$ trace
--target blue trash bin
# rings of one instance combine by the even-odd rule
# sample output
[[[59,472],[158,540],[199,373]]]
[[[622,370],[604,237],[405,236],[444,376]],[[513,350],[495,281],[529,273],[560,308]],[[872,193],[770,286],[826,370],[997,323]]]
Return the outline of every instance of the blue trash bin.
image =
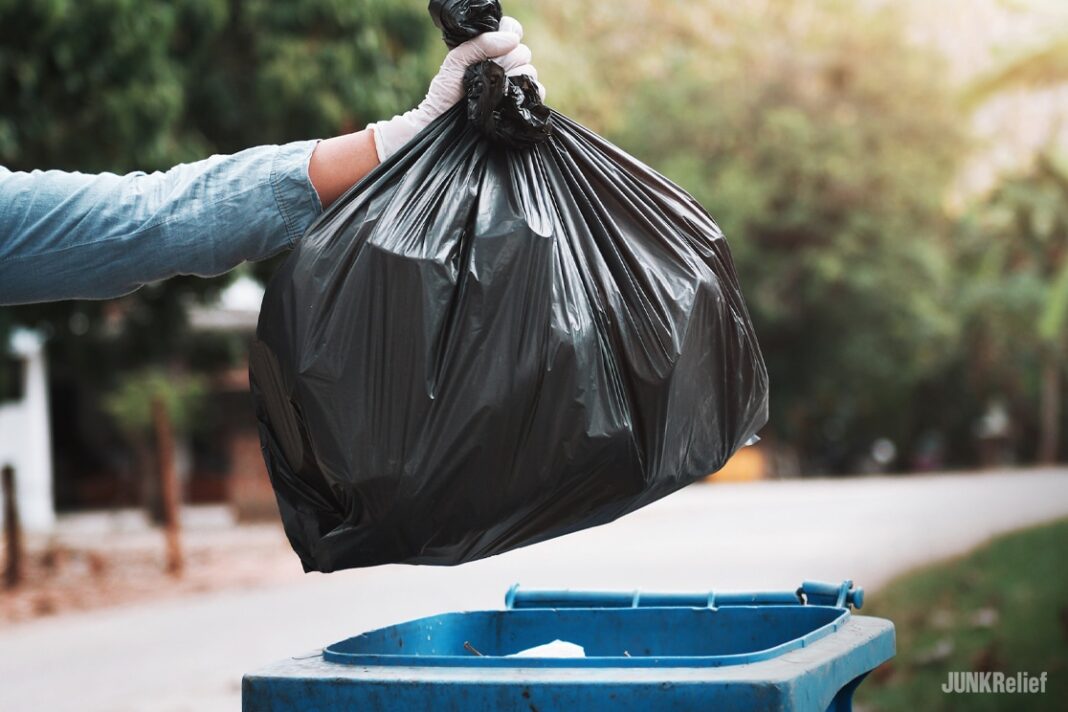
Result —
[[[508,590],[505,610],[446,613],[379,629],[336,643],[315,654],[282,661],[245,676],[243,683],[244,711],[337,710],[462,710],[469,712],[512,710],[747,710],[850,711],[853,692],[867,674],[894,655],[894,626],[887,620],[853,615],[850,609],[863,605],[863,592],[847,581],[837,585],[806,581],[796,592],[726,593],[636,593]],[[517,652],[561,640],[582,646],[584,657],[513,657]]]

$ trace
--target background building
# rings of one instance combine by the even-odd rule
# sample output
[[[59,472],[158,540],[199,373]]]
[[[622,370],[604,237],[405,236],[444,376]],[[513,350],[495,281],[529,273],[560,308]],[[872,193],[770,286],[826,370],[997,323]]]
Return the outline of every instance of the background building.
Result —
[[[52,480],[53,476],[47,383],[47,369],[43,340],[33,332],[19,330],[12,335],[6,367],[12,377],[7,380],[6,393],[0,393],[0,467],[11,465],[15,469],[18,509],[23,527],[30,531],[47,531],[55,522]],[[0,492],[0,522],[3,517],[3,494]]]

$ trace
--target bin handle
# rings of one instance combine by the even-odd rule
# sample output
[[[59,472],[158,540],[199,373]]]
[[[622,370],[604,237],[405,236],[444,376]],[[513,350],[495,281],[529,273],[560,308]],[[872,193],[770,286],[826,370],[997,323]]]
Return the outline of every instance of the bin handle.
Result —
[[[666,593],[631,591],[618,592],[571,590],[522,590],[517,582],[505,594],[505,609],[550,608],[629,608],[668,607],[715,608],[731,606],[782,605],[816,605],[843,608],[853,607],[859,609],[863,603],[863,589],[846,580],[839,584],[806,581],[795,591]]]

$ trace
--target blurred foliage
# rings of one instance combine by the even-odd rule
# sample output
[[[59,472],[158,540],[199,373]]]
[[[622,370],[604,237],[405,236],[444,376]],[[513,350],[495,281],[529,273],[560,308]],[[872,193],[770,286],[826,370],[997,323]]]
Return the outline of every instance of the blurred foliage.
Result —
[[[1030,425],[1039,435],[1056,443],[1062,425],[1060,416],[1043,423],[1042,411],[1059,413],[1063,388],[1061,377],[1068,352],[1068,164],[1062,156],[1044,152],[1035,158],[1033,166],[1017,175],[1006,176],[990,195],[975,204],[960,222],[955,252],[959,284],[959,315],[966,332],[965,347],[960,354],[974,392],[1006,397],[1017,422]],[[1058,448],[1054,443],[1042,459],[1055,458]]]
[[[128,437],[141,439],[151,436],[154,425],[154,403],[158,400],[163,406],[175,431],[181,433],[188,433],[195,429],[207,391],[207,383],[204,377],[189,374],[179,376],[155,369],[125,373],[120,379],[117,388],[104,398],[104,408]]]
[[[895,468],[909,468],[913,452],[934,433],[946,451],[938,464],[975,465],[976,425],[991,399],[1006,399],[1016,420],[1016,448],[1031,459],[1042,430],[1063,430],[1064,420],[1051,393],[1063,395],[1066,268],[1063,177],[1053,150],[1028,173],[1008,177],[989,195],[976,197],[963,215],[948,213],[945,197],[970,147],[968,104],[947,81],[943,57],[910,41],[900,4],[843,0],[706,0],[617,0],[611,3],[509,0],[505,9],[523,20],[551,105],[585,123],[679,182],[716,216],[730,242],[773,380],[769,441],[797,449],[806,472],[843,472],[859,467],[876,438],[889,437],[899,446]],[[415,105],[444,51],[420,0],[298,0],[281,4],[258,0],[0,0],[0,162],[14,168],[54,167],[87,170],[156,169],[216,152],[346,131]],[[108,384],[117,373],[180,360],[194,370],[239,359],[241,342],[190,335],[184,321],[189,304],[213,296],[225,282],[181,278],[115,302],[63,304],[0,311],[0,320],[36,324],[50,334],[53,375]],[[983,96],[1020,82],[1056,82],[1062,57],[1055,44],[990,75]]]
[[[178,163],[258,145],[339,134],[412,106],[422,95],[444,49],[428,21],[422,0],[305,0],[283,3],[255,0],[0,0],[0,163],[12,169],[53,168],[86,171],[158,170]],[[178,278],[114,302],[73,302],[0,309],[0,341],[13,323],[39,327],[49,338],[53,379],[96,384],[110,382],[127,369],[192,359],[200,366],[213,357],[234,362],[242,355],[237,339],[190,335],[185,322],[188,305],[212,298],[230,279]]]
[[[283,3],[255,0],[0,0],[0,162],[12,169],[54,168],[89,171],[118,171],[162,169],[215,152],[231,152],[254,145],[330,135],[353,129],[411,105],[424,91],[433,66],[426,53],[434,38],[422,2],[310,0]]]
[[[802,446],[808,471],[850,469],[878,436],[906,442],[911,438],[917,384],[952,357],[959,343],[958,320],[954,317],[949,227],[941,201],[967,145],[963,118],[943,77],[941,57],[908,44],[902,18],[890,5],[874,11],[847,0],[740,3],[696,3],[625,0],[589,17],[568,2],[548,2],[552,27],[596,58],[583,70],[585,86],[627,86],[602,111],[576,96],[575,105],[621,144],[689,190],[716,218],[728,236],[768,365],[772,384],[771,435]]]
[[[147,368],[142,370],[124,372],[118,379],[117,386],[102,397],[102,410],[114,420],[124,443],[132,456],[136,473],[140,479],[140,496],[154,522],[163,523],[164,507],[158,475],[164,456],[162,450],[164,442],[174,442],[175,436],[186,436],[205,429],[208,421],[203,419],[208,391],[208,379],[202,375],[164,370],[160,368]],[[157,402],[165,414],[164,422],[156,423]],[[167,433],[166,440],[161,440],[158,427],[163,427]]]

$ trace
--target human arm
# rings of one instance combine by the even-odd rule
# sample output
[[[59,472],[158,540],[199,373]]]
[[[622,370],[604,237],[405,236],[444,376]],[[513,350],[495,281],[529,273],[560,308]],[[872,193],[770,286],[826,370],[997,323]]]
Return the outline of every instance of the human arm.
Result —
[[[529,65],[530,51],[519,43],[521,27],[509,19],[500,32],[487,33],[450,51],[424,102],[410,112],[352,134],[323,140],[257,147],[229,156],[217,156],[172,168],[166,172],[92,175],[54,171],[10,172],[0,167],[0,305],[70,299],[105,299],[129,293],[144,284],[182,274],[214,277],[244,262],[264,259],[293,245],[323,210],[462,96],[462,73],[466,65],[492,56],[509,71],[537,75]]]
[[[308,178],[308,165],[317,141],[305,141],[276,146],[261,146],[234,154],[177,166],[165,172],[93,175],[58,171],[11,172],[0,168],[0,305],[72,299],[105,299],[129,293],[146,283],[181,274],[213,276],[227,271],[244,261],[264,259],[292,245],[322,210],[319,198]]]

